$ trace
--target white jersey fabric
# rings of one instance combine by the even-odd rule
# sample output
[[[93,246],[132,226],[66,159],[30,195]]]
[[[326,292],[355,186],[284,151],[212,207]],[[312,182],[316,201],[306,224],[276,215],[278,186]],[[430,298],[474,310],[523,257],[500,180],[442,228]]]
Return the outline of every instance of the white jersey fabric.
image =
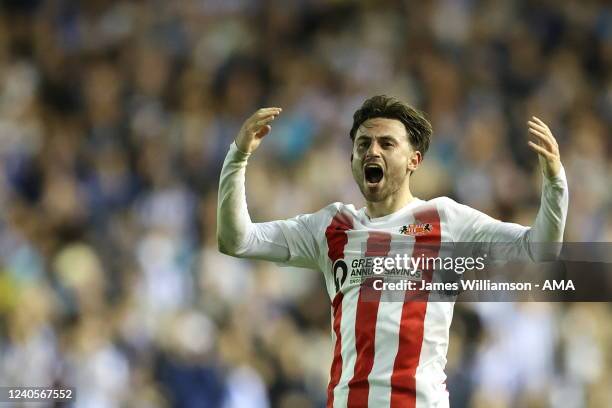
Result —
[[[563,169],[558,177],[544,180],[541,205],[532,228],[498,221],[476,210],[444,197],[426,201],[415,199],[399,211],[380,218],[369,219],[364,208],[358,210],[352,205],[334,203],[313,214],[300,215],[291,219],[256,224],[251,222],[247,208],[244,183],[248,154],[241,153],[233,143],[222,168],[219,190],[218,211],[218,236],[221,250],[234,256],[268,260],[290,265],[316,269],[323,272],[331,303],[332,335],[334,342],[334,353],[328,389],[328,407],[447,407],[448,403],[444,370],[454,303],[450,302],[431,302],[415,300],[410,296],[404,301],[380,301],[381,292],[372,288],[373,278],[352,279],[352,267],[372,256],[392,256],[409,252],[409,256],[438,256],[441,244],[457,242],[480,242],[485,253],[496,243],[514,243],[509,248],[517,253],[500,255],[504,257],[523,256],[538,259],[534,243],[562,241],[568,205],[567,183]],[[422,279],[431,281],[433,271],[423,270]]]

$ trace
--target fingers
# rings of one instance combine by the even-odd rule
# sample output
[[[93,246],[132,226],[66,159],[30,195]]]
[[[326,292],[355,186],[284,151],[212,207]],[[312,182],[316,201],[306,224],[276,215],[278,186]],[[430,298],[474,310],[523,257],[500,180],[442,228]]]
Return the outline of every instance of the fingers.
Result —
[[[534,116],[533,115],[532,120],[528,121],[529,133],[539,141],[539,145],[544,147],[550,152],[558,156],[559,153],[558,144],[552,133],[547,125],[540,119]]]
[[[243,124],[235,139],[236,146],[243,152],[247,153],[251,153],[257,149],[262,138],[268,134],[271,130],[270,124],[280,113],[282,109],[277,107],[261,108],[251,115]]]
[[[554,144],[552,142],[548,136],[544,133],[540,131],[533,128],[529,128],[529,133],[544,144],[549,150],[553,151],[555,148]]]
[[[529,141],[528,144],[531,148],[531,149],[545,157],[545,158],[553,160],[557,158],[557,156],[549,151],[543,147],[538,145],[532,141]]]
[[[272,107],[270,108],[263,108],[258,110],[248,119],[246,123],[246,127],[250,132],[254,133],[258,136],[268,134],[271,128],[269,124],[279,115],[282,110],[282,108]],[[270,127],[266,132],[260,133],[265,127]]]
[[[529,130],[529,134],[536,139],[536,143],[532,140],[528,141],[528,146],[539,155],[541,168],[545,176],[550,177],[558,175],[561,167],[559,148],[558,144],[553,135],[549,127],[540,119],[534,116],[528,122]]]
[[[282,109],[277,107],[272,107],[270,108],[264,108],[260,109],[253,114],[250,119],[253,120],[257,121],[262,119],[263,118],[268,117],[272,115],[278,115],[281,113]]]
[[[558,146],[557,142],[552,133],[550,129],[542,120],[535,116],[532,116],[532,120],[528,121],[528,124],[530,128],[537,130],[543,134],[550,140],[553,145]]]
[[[276,118],[276,115],[273,115],[265,117],[264,118],[255,122],[254,125],[256,127],[260,127],[270,123]]]
[[[278,107],[268,107],[266,108],[260,108],[257,112],[256,110],[256,114],[261,113],[269,112],[270,111],[274,111],[281,112],[282,110],[282,108]]]
[[[258,121],[251,125],[250,129],[254,132],[259,132],[262,128],[263,127],[270,127],[270,123],[277,117],[275,116],[268,116]]]
[[[536,122],[543,127],[547,129],[549,129],[547,125],[542,120],[535,116],[532,116],[532,119]]]
[[[548,137],[550,133],[550,131],[548,127],[539,123],[534,120],[529,120],[528,123],[530,129],[534,129],[537,130]]]

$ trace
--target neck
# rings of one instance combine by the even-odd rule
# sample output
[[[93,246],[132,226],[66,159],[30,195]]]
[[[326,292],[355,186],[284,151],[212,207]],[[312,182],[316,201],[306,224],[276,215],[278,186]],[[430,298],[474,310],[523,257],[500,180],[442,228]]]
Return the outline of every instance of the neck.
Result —
[[[380,201],[375,202],[367,201],[366,204],[366,214],[371,218],[379,218],[393,213],[401,209],[411,202],[416,199],[410,191],[408,183],[393,194]]]

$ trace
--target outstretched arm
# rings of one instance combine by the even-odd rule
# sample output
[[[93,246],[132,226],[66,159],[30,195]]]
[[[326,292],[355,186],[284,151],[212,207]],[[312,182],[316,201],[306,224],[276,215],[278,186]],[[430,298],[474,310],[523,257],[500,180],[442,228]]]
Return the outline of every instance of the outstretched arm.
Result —
[[[271,131],[271,123],[281,112],[281,108],[267,108],[259,110],[245,121],[235,141],[231,146],[224,162],[221,173],[219,187],[217,213],[217,238],[220,251],[228,255],[281,262],[288,260],[290,256],[288,245],[278,222],[274,222],[253,224],[249,215],[247,207],[245,189],[245,177],[247,162],[251,153],[257,149],[262,139]]]
[[[512,223],[507,223],[496,220],[474,209],[461,205],[452,206],[449,216],[460,221],[457,225],[454,235],[459,242],[478,242],[485,245],[485,252],[490,253],[493,257],[501,259],[512,259],[528,257],[534,260],[547,260],[553,258],[558,254],[560,247],[550,244],[562,242],[568,208],[568,189],[566,176],[560,160],[558,145],[548,126],[538,118],[534,117],[528,122],[530,134],[535,138],[535,142],[530,140],[528,144],[539,156],[540,165],[544,177],[542,190],[540,207],[535,220],[531,227],[527,227]]]
[[[528,123],[530,134],[536,139],[537,143],[531,140],[527,143],[538,155],[540,165],[544,178],[540,208],[533,227],[530,232],[529,238],[531,242],[539,243],[562,242],[564,230],[568,209],[569,196],[566,176],[560,160],[559,146],[550,129],[543,121],[534,116]]]

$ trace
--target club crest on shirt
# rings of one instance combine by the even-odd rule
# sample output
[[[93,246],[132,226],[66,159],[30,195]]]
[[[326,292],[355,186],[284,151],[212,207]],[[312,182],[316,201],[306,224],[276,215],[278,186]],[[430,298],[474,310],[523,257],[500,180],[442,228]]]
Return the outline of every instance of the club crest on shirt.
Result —
[[[399,232],[400,234],[407,235],[415,236],[422,235],[429,233],[433,231],[433,225],[429,223],[420,223],[416,224],[411,224],[400,227]]]

